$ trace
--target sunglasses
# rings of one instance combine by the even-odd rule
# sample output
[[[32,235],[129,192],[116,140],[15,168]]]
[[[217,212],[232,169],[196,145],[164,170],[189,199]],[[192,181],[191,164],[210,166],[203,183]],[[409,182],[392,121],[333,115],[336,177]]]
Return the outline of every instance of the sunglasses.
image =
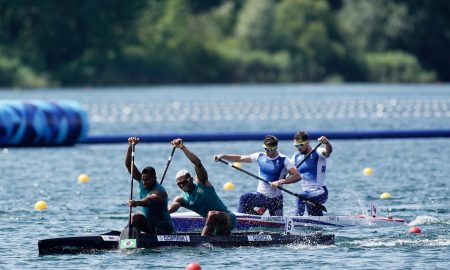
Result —
[[[296,148],[300,148],[307,144],[308,142],[309,141],[304,141],[306,142],[300,143],[296,144],[298,143],[294,143],[294,145]]]
[[[269,147],[271,148],[267,147],[264,147],[264,150],[267,151],[272,151],[277,150],[277,147]]]
[[[177,183],[178,186],[184,186],[188,184],[189,183],[189,179],[188,179],[178,182]]]

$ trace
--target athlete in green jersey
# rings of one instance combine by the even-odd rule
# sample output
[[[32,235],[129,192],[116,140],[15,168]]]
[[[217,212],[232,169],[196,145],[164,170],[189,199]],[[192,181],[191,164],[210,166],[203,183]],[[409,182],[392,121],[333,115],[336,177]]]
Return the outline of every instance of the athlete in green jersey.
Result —
[[[133,214],[131,223],[137,228],[135,229],[151,234],[174,234],[174,226],[168,210],[168,196],[165,190],[157,181],[155,169],[149,166],[144,168],[141,173],[135,165],[133,171],[133,178],[139,182],[140,200],[129,200],[128,205],[133,207],[140,206],[142,207],[142,213],[137,213]],[[135,137],[131,137],[128,139],[129,145],[125,160],[125,164],[129,172],[131,173],[131,143],[137,144],[139,142],[139,138]]]
[[[177,211],[182,206],[195,212],[206,219],[205,225],[202,231],[202,236],[211,235],[229,235],[236,225],[236,217],[224,204],[218,196],[214,188],[208,179],[208,173],[202,164],[200,159],[184,145],[182,139],[177,138],[170,143],[175,146],[181,149],[187,157],[195,166],[196,177],[195,181],[187,170],[182,170],[177,173],[176,178],[177,184],[183,192],[182,195],[176,197],[169,207],[169,212],[172,213]]]

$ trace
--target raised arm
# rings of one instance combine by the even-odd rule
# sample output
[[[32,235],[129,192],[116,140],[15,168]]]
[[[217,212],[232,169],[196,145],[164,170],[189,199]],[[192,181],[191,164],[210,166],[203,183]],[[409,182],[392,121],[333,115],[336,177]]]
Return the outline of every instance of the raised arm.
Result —
[[[129,173],[131,173],[131,161],[132,147],[132,143],[137,144],[139,143],[139,138],[135,137],[130,137],[128,140],[128,148],[125,159],[125,165],[127,168]],[[133,170],[133,178],[138,181],[141,181],[142,176],[141,173],[138,168],[134,165]]]
[[[323,155],[327,158],[329,157],[333,150],[332,146],[328,139],[324,136],[322,136],[317,140],[321,143],[325,145],[325,149],[322,152]]]
[[[171,140],[171,144],[182,150],[187,157],[195,167],[195,171],[197,176],[198,181],[204,184],[208,184],[208,174],[202,163],[200,159],[184,145],[182,139],[179,138],[172,141]]]

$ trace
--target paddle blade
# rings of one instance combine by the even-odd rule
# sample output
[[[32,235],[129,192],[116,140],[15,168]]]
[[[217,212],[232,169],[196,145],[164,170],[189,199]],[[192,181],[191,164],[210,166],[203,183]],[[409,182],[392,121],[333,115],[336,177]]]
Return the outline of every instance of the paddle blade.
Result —
[[[324,205],[321,204],[313,200],[301,195],[302,194],[294,193],[290,193],[294,195],[305,202],[318,208],[324,212],[327,212],[327,210]]]
[[[325,206],[321,204],[317,204],[316,206],[320,208],[318,209],[320,209],[324,212],[327,212],[327,210]]]
[[[137,248],[138,231],[130,224],[125,227],[122,231],[120,235],[120,240],[119,245],[120,249],[130,249]]]
[[[311,200],[304,200],[305,202],[310,204],[316,207],[317,207],[324,212],[327,212],[327,210],[324,205],[321,204]]]

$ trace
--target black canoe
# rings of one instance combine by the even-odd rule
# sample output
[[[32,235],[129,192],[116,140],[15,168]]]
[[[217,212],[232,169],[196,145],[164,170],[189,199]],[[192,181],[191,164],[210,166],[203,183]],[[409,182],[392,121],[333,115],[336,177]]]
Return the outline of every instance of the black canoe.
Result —
[[[201,236],[196,233],[172,235],[149,235],[143,233],[139,234],[137,248],[146,248],[151,249],[169,246],[184,247],[207,246],[212,247],[260,246],[295,244],[320,245],[330,245],[334,244],[334,234],[323,234],[319,233],[303,235],[290,235],[275,233],[268,233],[249,232],[245,233],[238,233],[227,236]],[[118,231],[112,231],[107,233],[95,236],[87,236],[67,237],[38,240],[39,255],[60,254],[88,253],[97,251],[118,249],[120,232]]]

